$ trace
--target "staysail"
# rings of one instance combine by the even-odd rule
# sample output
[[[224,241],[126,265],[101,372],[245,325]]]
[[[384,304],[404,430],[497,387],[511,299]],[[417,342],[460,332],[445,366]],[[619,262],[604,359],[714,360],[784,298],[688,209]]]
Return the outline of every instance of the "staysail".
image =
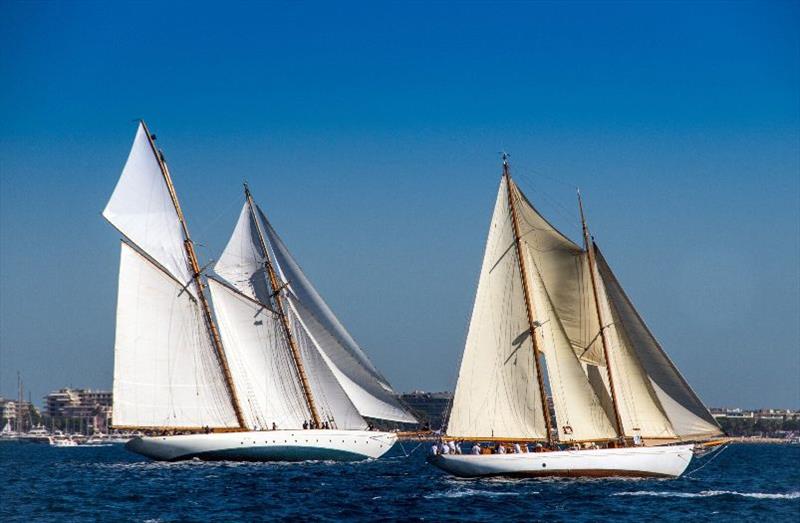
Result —
[[[270,250],[278,268],[282,280],[288,289],[287,295],[296,313],[324,355],[339,383],[362,416],[404,423],[416,423],[416,419],[400,404],[387,381],[372,364],[359,346],[333,313],[305,275],[261,210],[257,207],[257,213],[265,232]]]
[[[489,232],[476,296],[446,432],[449,437],[465,438],[547,439],[546,426],[539,389],[534,376],[536,366],[516,250],[505,176],[500,183]]]
[[[663,413],[668,420],[674,435],[681,439],[694,439],[717,436],[722,434],[718,424],[676,368],[647,327],[620,285],[600,251],[595,247],[597,265],[614,322],[614,328],[618,335],[623,346],[621,352],[632,350],[638,362],[637,369],[646,374],[649,387],[648,395],[660,405],[659,414]],[[642,437],[655,437],[648,434]]]

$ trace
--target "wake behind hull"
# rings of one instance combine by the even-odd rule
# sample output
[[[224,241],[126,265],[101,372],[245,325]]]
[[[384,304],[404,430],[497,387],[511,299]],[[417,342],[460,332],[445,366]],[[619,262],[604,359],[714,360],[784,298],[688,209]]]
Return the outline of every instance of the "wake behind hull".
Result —
[[[693,445],[576,450],[535,453],[474,455],[438,455],[427,458],[430,463],[453,475],[466,478],[495,476],[516,477],[650,477],[673,478],[680,476],[687,468],[693,456]]]
[[[398,441],[395,433],[353,430],[276,430],[165,436],[135,437],[125,445],[128,450],[158,461],[177,461],[197,458],[201,460],[279,462],[295,462],[313,460],[354,461],[381,457]]]

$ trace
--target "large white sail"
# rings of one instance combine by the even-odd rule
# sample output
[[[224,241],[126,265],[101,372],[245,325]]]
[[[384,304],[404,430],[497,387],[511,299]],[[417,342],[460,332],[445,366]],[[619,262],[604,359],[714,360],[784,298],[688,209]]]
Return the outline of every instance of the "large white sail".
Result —
[[[514,241],[513,226],[504,177],[500,184],[491,223],[474,306],[447,428],[447,435],[452,437],[473,438],[547,439],[545,420],[536,379],[536,364],[527,316],[524,293]]]
[[[114,425],[141,428],[231,428],[239,426],[216,358],[200,308],[194,296],[185,291],[181,283],[123,242],[121,250],[114,372]]]
[[[297,313],[293,302],[290,298],[287,302],[286,311],[294,337],[301,355],[309,384],[321,422],[329,421],[337,429],[365,429],[368,425],[360,414],[335,374],[335,367],[326,356]]]
[[[604,284],[605,291],[615,315],[615,321],[619,330],[624,330],[627,342],[634,351],[641,366],[648,375],[653,392],[667,416],[676,435],[683,439],[693,439],[720,435],[722,432],[713,417],[696,395],[660,346],[641,318],[619,283],[601,253],[596,249],[596,257],[598,269]]]
[[[187,287],[188,292],[195,294],[194,286],[190,285],[192,274],[185,249],[182,225],[163,175],[155,152],[149,141],[144,125],[140,123],[128,158],[121,176],[109,201],[102,214],[105,218],[142,251],[147,254]]]
[[[315,341],[341,386],[362,416],[405,423],[415,423],[416,419],[400,404],[389,384],[372,364],[352,337],[335,316],[303,272],[262,212],[257,208],[262,227],[283,283],[287,285],[288,293],[297,314]]]
[[[279,319],[276,314],[262,304],[231,289],[213,279],[209,279],[209,288],[232,376],[247,425],[253,430],[265,430],[271,428],[273,423],[282,428],[298,428],[311,417]]]

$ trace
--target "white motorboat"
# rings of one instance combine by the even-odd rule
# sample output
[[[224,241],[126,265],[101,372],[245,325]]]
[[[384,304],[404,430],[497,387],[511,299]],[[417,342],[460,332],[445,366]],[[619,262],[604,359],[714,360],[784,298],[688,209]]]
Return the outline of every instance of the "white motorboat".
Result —
[[[390,450],[397,440],[396,434],[388,432],[352,430],[292,430],[258,431],[142,437],[136,437],[127,443],[126,448],[132,451],[157,460],[172,461],[196,458],[203,460],[259,461],[303,461],[307,460],[334,461],[353,461],[380,457]]]
[[[347,460],[380,457],[396,442],[395,434],[370,431],[367,418],[413,424],[417,420],[400,404],[390,386],[317,293],[245,186],[245,200],[231,238],[209,276],[199,263],[165,160],[145,124],[140,122],[131,152],[103,216],[124,235],[121,250],[115,348],[113,426],[117,430],[140,431],[151,435],[133,438],[125,448],[157,460],[193,459],[304,460]]]
[[[583,248],[569,239],[542,217],[511,178],[508,160],[504,154],[503,169],[458,380],[443,440],[480,442],[474,454],[434,453],[429,462],[457,476],[613,476],[676,477],[683,473],[693,456],[693,442],[722,435],[718,423],[685,381],[642,320],[588,232],[579,194],[579,205],[583,234]],[[539,452],[498,452],[531,441],[539,443]]]

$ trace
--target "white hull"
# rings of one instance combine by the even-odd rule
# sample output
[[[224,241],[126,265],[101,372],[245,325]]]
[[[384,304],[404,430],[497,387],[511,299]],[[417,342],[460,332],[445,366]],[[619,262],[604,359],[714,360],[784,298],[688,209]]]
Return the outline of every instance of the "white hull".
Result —
[[[135,437],[126,444],[126,449],[156,460],[175,461],[196,458],[203,460],[259,461],[295,461],[318,460],[351,461],[381,457],[398,441],[396,434],[387,432],[352,430],[276,430],[164,436]]]
[[[634,447],[627,448],[572,450],[534,453],[474,455],[438,455],[429,457],[429,462],[454,475],[462,477],[504,476],[519,477],[678,477],[685,471],[693,456],[693,445],[678,445],[676,446]]]

